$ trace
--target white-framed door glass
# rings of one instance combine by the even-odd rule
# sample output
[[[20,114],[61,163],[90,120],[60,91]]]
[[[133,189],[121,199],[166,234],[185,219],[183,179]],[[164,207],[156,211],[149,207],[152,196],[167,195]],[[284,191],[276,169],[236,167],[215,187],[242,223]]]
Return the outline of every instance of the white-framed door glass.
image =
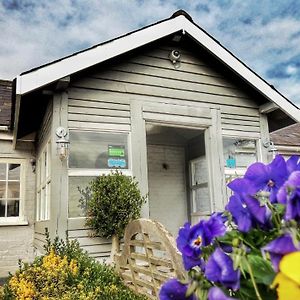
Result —
[[[247,167],[253,163],[257,162],[257,152],[258,154],[257,147],[257,140],[248,138],[236,137],[223,136],[223,147],[225,179],[226,185],[236,178],[241,177],[246,173]],[[227,200],[232,195],[232,191],[227,187]]]
[[[209,189],[208,168],[208,163],[205,155],[195,159],[189,162],[190,178],[190,187],[191,209],[191,216],[192,222],[200,217],[206,216],[211,213],[211,202]]]

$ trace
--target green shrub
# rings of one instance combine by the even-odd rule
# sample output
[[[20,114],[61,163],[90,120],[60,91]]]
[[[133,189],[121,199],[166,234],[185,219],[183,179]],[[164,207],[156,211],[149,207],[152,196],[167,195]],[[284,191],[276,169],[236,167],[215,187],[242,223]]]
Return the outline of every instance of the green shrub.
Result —
[[[138,188],[138,183],[133,178],[123,175],[120,171],[116,171],[111,174],[99,176],[91,182],[88,188],[89,192],[85,192],[84,196],[89,197],[87,208],[87,217],[86,226],[92,228],[95,234],[105,238],[109,238],[115,235],[119,237],[123,236],[126,225],[132,220],[137,219],[140,215],[140,209],[146,198],[142,196]]]
[[[113,268],[104,264],[100,264],[88,256],[88,254],[81,249],[77,241],[61,240],[56,239],[52,244],[48,238],[45,255],[36,258],[32,264],[28,264],[20,263],[20,268],[13,276],[12,274],[2,289],[0,287],[0,299],[7,300],[56,300],[60,299],[65,300],[134,300],[145,300],[145,298],[136,294],[125,286],[120,278],[115,272]]]

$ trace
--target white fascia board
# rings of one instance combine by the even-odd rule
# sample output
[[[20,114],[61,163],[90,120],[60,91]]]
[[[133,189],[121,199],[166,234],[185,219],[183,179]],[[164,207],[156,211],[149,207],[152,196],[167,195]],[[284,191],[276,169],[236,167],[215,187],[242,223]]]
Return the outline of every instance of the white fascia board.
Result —
[[[102,62],[119,55],[135,49],[148,43],[152,42],[182,29],[185,18],[184,16],[179,16],[151,26],[150,26],[142,30],[134,32],[128,35],[91,49],[87,50],[53,63],[19,76],[17,78],[17,94],[23,95],[62,78]]]
[[[183,20],[184,26],[184,30],[217,57],[224,63],[228,66],[241,77],[247,81],[251,85],[258,90],[264,95],[272,102],[276,104],[286,113],[297,122],[300,122],[300,110],[293,105],[276,91],[269,86],[268,84],[242,63],[228,51],[207,34],[192,23],[185,19]]]

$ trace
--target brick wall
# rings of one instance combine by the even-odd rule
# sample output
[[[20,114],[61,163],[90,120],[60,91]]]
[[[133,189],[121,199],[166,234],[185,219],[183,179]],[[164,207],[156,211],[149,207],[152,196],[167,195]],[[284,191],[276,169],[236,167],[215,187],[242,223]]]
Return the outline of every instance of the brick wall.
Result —
[[[11,141],[0,140],[0,158],[10,158],[25,159],[25,178],[24,214],[27,219],[29,224],[24,226],[0,226],[0,278],[8,276],[8,272],[12,272],[16,270],[18,266],[18,259],[21,259],[25,261],[31,261],[33,258],[33,243],[34,225],[35,203],[35,175],[32,170],[30,160],[33,156],[34,152],[30,145],[20,147],[18,150],[13,150]]]
[[[176,237],[179,229],[187,220],[187,204],[185,170],[185,154],[184,147],[159,145],[147,145],[148,165],[149,195],[150,218],[159,221]]]

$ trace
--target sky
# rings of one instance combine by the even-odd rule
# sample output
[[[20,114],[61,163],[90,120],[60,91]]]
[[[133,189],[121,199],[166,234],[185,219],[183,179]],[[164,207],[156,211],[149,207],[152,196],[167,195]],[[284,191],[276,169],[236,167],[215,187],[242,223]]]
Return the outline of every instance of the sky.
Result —
[[[0,0],[0,79],[12,79],[22,72],[113,38],[169,17],[177,10],[183,9],[189,13],[195,22],[214,37],[252,69],[274,86],[296,105],[300,106],[300,0],[45,0]]]

